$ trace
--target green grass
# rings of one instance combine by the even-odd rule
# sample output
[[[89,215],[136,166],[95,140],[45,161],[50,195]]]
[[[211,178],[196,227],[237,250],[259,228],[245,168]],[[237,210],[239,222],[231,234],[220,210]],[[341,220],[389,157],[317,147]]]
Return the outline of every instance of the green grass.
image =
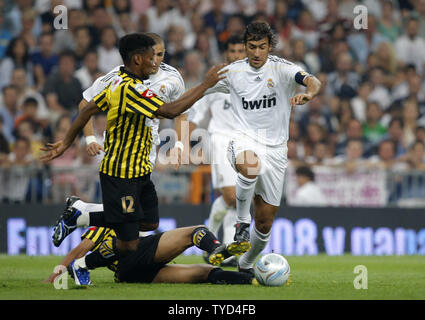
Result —
[[[113,283],[113,273],[104,268],[93,271],[91,275],[93,285],[87,288],[77,287],[69,277],[69,290],[56,290],[52,284],[41,283],[43,279],[47,278],[55,266],[61,261],[61,257],[50,256],[46,257],[12,256],[0,255],[0,299],[82,299],[86,300],[101,299],[118,299],[193,300],[208,299],[212,300],[223,299],[245,300],[250,299],[262,300],[291,299],[324,299],[328,300],[349,299],[425,299],[425,257],[417,256],[406,256],[400,257],[394,256],[376,257],[352,256],[348,255],[335,257],[321,255],[315,256],[287,257],[291,267],[291,283],[282,287],[240,286],[201,284],[133,284]],[[356,276],[353,271],[356,265],[363,265],[367,267],[368,273],[368,289],[358,290],[354,288],[353,281]],[[176,259],[176,263],[202,263],[202,258],[195,256],[187,257],[183,256]]]

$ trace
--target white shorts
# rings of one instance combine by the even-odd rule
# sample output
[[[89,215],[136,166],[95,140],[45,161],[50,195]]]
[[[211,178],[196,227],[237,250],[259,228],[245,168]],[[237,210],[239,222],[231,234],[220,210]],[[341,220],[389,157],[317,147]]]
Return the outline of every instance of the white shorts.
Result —
[[[232,138],[229,142],[227,155],[228,159],[235,171],[236,171],[236,156],[240,153],[249,150],[253,151],[259,157],[261,164],[261,168],[255,188],[254,194],[260,195],[265,202],[271,205],[280,206],[283,191],[285,171],[288,165],[287,154],[288,149],[286,144],[275,146],[266,146],[245,135],[242,135],[236,138]]]
[[[236,184],[237,173],[235,171],[232,167],[227,158],[227,149],[229,142],[229,136],[215,133],[215,134],[211,135],[211,172],[213,188],[215,189],[219,189],[224,187],[235,186]]]

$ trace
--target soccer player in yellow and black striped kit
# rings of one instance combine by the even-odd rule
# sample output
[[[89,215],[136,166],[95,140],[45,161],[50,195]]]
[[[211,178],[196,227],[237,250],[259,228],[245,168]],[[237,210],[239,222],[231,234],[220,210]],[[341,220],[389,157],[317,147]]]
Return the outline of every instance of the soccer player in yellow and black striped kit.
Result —
[[[82,241],[79,245],[68,253],[61,263],[65,270],[76,259],[95,254],[104,255],[109,262],[107,267],[115,273],[115,281],[120,282],[153,283],[197,283],[208,282],[216,284],[259,284],[252,275],[247,273],[232,271],[225,271],[207,264],[193,264],[189,265],[175,264],[167,264],[188,248],[194,245],[204,250],[211,251],[219,242],[213,234],[205,226],[201,225],[174,229],[163,233],[140,238],[137,254],[129,257],[137,262],[127,265],[126,269],[119,266],[112,250],[111,244],[116,235],[112,229],[101,227],[91,227],[81,237]],[[46,282],[52,282],[62,273],[58,272],[50,275]],[[86,269],[93,269],[92,262],[86,259]],[[89,255],[85,255],[90,251],[92,251]]]
[[[77,135],[84,127],[91,116],[102,111],[107,111],[107,130],[105,142],[105,155],[100,168],[100,178],[104,208],[104,214],[90,220],[90,225],[113,228],[117,236],[112,243],[112,250],[122,265],[132,259],[123,259],[138,249],[140,224],[159,217],[149,216],[150,208],[157,206],[152,202],[157,200],[155,190],[150,178],[152,168],[148,158],[152,142],[151,129],[145,125],[145,118],[161,117],[172,118],[182,113],[202,97],[206,90],[224,78],[223,65],[212,67],[201,84],[189,90],[174,102],[165,103],[144,85],[143,81],[152,73],[155,65],[153,57],[154,40],[145,34],[129,34],[120,39],[119,50],[125,65],[107,87],[82,109],[63,140],[42,148],[46,153],[39,158],[45,162],[61,156],[71,145]],[[76,228],[78,219],[82,219],[80,211],[62,215],[57,224],[54,237],[58,239],[64,238]]]

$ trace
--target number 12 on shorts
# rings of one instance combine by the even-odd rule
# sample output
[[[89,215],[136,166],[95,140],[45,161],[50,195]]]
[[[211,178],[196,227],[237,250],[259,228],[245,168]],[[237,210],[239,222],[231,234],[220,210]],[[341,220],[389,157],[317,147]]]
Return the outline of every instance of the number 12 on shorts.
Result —
[[[135,212],[134,205],[134,198],[131,196],[125,196],[121,198],[122,203],[123,213],[133,213]]]

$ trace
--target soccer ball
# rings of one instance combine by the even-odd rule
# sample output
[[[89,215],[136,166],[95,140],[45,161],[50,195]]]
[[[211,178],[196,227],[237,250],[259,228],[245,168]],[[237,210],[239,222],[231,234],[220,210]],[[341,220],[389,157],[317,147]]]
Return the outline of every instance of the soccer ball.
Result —
[[[254,266],[255,276],[258,282],[263,285],[268,286],[280,286],[284,285],[287,281],[289,277],[290,273],[290,267],[286,259],[282,255],[271,253],[272,254],[267,254],[261,257]]]

